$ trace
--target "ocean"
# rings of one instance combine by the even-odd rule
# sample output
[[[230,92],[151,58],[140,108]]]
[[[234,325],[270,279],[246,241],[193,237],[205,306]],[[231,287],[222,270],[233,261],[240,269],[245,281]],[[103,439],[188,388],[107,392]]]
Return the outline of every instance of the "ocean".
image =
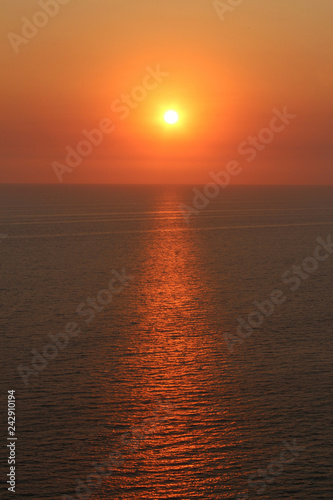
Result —
[[[2,408],[7,408],[7,391],[15,390],[15,440],[16,494],[7,491],[7,425],[3,434],[2,498],[122,500],[263,499],[326,500],[332,497],[331,466],[333,287],[333,187],[228,187],[206,203],[188,186],[149,186],[1,185],[0,190],[1,317],[2,365]]]

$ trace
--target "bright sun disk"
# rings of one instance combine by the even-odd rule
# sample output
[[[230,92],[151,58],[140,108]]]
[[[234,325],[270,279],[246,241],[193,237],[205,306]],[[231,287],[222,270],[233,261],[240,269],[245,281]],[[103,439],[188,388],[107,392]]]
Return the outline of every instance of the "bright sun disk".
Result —
[[[178,121],[179,117],[177,112],[173,110],[170,110],[165,113],[164,118],[165,122],[169,124],[174,124]]]

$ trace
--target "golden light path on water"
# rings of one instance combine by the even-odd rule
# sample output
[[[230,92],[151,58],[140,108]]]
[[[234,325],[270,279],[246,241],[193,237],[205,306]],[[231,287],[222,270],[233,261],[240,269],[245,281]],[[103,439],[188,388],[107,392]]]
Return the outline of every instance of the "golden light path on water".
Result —
[[[140,319],[127,334],[121,358],[118,362],[118,370],[124,380],[126,396],[131,402],[131,413],[124,415],[128,432],[124,441],[128,445],[122,447],[123,462],[113,477],[108,480],[108,492],[113,486],[121,498],[146,498],[149,490],[149,498],[174,498],[178,495],[189,495],[221,487],[226,480],[227,469],[237,463],[237,451],[230,452],[230,448],[239,449],[241,439],[234,427],[228,406],[222,404],[224,387],[221,383],[225,352],[217,351],[216,332],[209,334],[210,318],[209,288],[197,262],[198,245],[195,236],[188,234],[155,231],[142,239],[143,246],[141,250],[146,257],[142,273],[142,285],[133,316]],[[168,201],[164,198],[156,207],[156,230],[170,225],[170,221],[160,221],[159,212]],[[176,230],[182,222],[174,219],[171,227]],[[228,464],[224,461],[228,449]]]

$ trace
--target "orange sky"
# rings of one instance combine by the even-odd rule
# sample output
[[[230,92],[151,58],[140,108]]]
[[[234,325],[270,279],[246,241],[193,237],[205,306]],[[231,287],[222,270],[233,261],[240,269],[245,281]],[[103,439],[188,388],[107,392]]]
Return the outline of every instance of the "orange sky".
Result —
[[[60,178],[67,183],[206,183],[211,170],[222,170],[229,160],[238,160],[243,172],[232,180],[234,184],[333,184],[332,162],[333,158],[332,124],[333,108],[333,2],[326,0],[245,0],[238,6],[219,16],[211,0],[139,0],[2,0],[0,6],[2,79],[0,182],[58,183]],[[262,147],[260,140],[253,162],[248,161],[251,156],[239,153],[239,145],[269,126],[275,110],[285,109],[296,117]],[[87,139],[82,131],[96,129],[102,122],[106,132],[94,136],[98,144],[86,147],[89,154],[80,157],[75,168],[66,161],[67,147],[77,151],[78,143]],[[166,109],[177,109],[181,118],[176,126],[168,126],[162,121]],[[27,28],[26,19],[42,26]],[[160,67],[161,77],[153,74]]]

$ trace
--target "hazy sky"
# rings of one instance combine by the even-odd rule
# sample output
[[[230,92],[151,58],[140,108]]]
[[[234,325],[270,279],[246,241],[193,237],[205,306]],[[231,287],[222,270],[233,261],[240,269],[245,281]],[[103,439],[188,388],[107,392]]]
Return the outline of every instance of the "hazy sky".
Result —
[[[211,170],[222,171],[230,160],[237,160],[243,172],[233,179],[234,184],[333,184],[333,142],[332,138],[333,112],[333,0],[245,0],[223,13],[225,3],[207,0],[0,0],[1,28],[1,135],[0,182],[35,182],[58,183],[56,172],[62,171],[63,182],[72,183],[153,183],[157,182],[206,183]],[[173,126],[166,125],[162,116],[169,108],[179,112],[179,122]],[[295,117],[278,121],[271,119],[284,110]],[[103,132],[87,134],[101,125]],[[81,141],[88,141],[79,146],[79,155],[72,156]]]

